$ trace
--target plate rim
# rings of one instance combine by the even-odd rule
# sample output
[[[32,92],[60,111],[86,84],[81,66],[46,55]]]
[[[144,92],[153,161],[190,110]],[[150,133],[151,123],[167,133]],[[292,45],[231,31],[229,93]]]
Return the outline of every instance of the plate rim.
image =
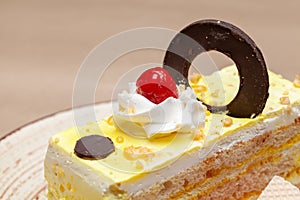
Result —
[[[102,101],[91,103],[84,104],[77,106],[65,108],[61,110],[56,111],[49,114],[44,115],[33,120],[27,122],[10,131],[9,131],[1,136],[0,137],[0,142],[7,138],[8,136],[12,135],[18,131],[19,131],[24,128],[30,125],[42,120],[53,116],[64,112],[71,111],[71,110],[85,107],[92,106],[98,104],[100,104],[112,102],[112,100],[104,100]]]

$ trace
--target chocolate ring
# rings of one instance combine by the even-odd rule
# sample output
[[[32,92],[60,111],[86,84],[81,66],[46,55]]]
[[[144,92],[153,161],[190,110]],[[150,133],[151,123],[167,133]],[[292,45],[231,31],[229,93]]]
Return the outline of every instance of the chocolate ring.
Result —
[[[189,87],[188,81],[182,79],[182,77],[178,75],[178,72],[184,76],[187,80],[190,66],[192,62],[199,54],[212,50],[220,52],[224,54],[233,60],[238,70],[240,79],[240,83],[238,92],[235,98],[226,106],[214,106],[205,104],[210,111],[214,113],[226,111],[228,116],[243,118],[252,118],[262,113],[269,95],[268,91],[269,85],[269,80],[266,65],[262,53],[251,38],[244,32],[232,24],[217,20],[200,20],[186,27],[175,36],[168,48],[163,62],[164,66],[173,77],[177,84],[182,83]]]

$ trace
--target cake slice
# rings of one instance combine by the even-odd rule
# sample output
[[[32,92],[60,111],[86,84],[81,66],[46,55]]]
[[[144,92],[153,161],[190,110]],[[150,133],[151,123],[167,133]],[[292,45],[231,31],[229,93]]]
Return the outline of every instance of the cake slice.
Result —
[[[232,197],[236,199],[259,195],[274,175],[282,176],[299,187],[300,182],[300,89],[295,84],[269,71],[270,83],[270,96],[263,112],[259,117],[252,119],[230,117],[223,114],[214,114],[206,111],[206,124],[202,132],[186,134],[175,134],[152,140],[134,138],[123,132],[115,126],[112,117],[80,127],[74,127],[53,136],[50,141],[45,163],[45,176],[48,182],[49,199],[155,199],[224,199]],[[74,152],[75,143],[83,136],[96,134],[109,137],[115,145],[115,152],[104,159],[98,160],[88,160],[78,157]],[[223,81],[224,91],[237,91],[233,84],[234,80],[238,81],[238,76],[233,65],[218,72]],[[214,81],[214,74],[197,82],[191,83],[192,88],[201,88]],[[228,92],[227,99],[233,98]],[[205,94],[197,93],[200,96]]]
[[[178,34],[171,43],[165,58],[163,68],[158,67],[147,70],[138,77],[136,83],[129,85],[129,92],[119,94],[116,109],[111,116],[99,121],[90,123],[82,127],[74,127],[54,135],[50,140],[45,162],[45,177],[48,182],[48,199],[219,199],[235,199],[256,198],[275,175],[281,176],[300,188],[300,81],[298,76],[293,83],[272,72],[267,70],[261,52],[254,43],[244,32],[230,24],[215,20],[204,20],[192,24],[180,32],[190,37],[198,43],[189,42],[185,43],[182,35]],[[186,78],[192,61],[198,54],[214,49],[224,53],[233,59],[236,65],[227,67],[208,76],[193,74],[188,82],[168,68],[174,69]],[[198,44],[202,45],[205,48],[199,48]],[[179,58],[174,52],[181,54]]]

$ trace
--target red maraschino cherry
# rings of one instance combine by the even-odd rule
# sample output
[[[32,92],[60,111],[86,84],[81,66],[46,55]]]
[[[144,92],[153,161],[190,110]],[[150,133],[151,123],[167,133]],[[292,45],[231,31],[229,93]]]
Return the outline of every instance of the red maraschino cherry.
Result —
[[[178,93],[177,89],[176,84],[171,76],[168,72],[168,71],[160,67],[156,67],[147,70],[141,74],[136,83],[137,89],[137,93],[142,95],[152,102],[156,104],[160,103],[169,97],[179,98],[178,97]]]

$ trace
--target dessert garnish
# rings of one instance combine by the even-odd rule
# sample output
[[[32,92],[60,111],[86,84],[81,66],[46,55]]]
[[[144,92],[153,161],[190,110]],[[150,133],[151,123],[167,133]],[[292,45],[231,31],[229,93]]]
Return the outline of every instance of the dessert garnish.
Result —
[[[186,88],[182,85],[177,86],[172,78],[166,70],[160,67],[156,67],[148,70],[141,74],[136,83],[129,83],[129,92],[121,93],[118,94],[118,105],[113,115],[114,124],[120,129],[127,134],[135,137],[153,139],[168,136],[174,133],[192,133],[196,130],[204,126],[205,118],[205,106],[196,99],[196,95],[193,90],[189,87]]]
[[[158,104],[162,102],[169,97],[179,98],[178,97],[178,93],[177,89],[176,84],[171,76],[166,69],[160,67],[156,67],[147,70],[141,74],[136,83],[137,89],[137,93],[142,95],[152,102],[156,104]]]
[[[255,117],[263,111],[268,97],[269,81],[266,65],[262,53],[251,38],[244,32],[235,26],[226,22],[215,20],[200,20],[188,26],[175,36],[168,48],[164,60],[164,68],[169,71],[176,83],[184,83],[187,87],[189,84],[186,80],[182,80],[182,77],[174,72],[180,73],[187,79],[190,66],[193,61],[199,54],[213,50],[223,53],[234,61],[239,73],[240,81],[239,90],[236,96],[228,105],[222,106],[215,106],[204,103],[212,113],[223,112],[227,112],[227,115],[234,117],[245,118],[250,118]]]
[[[115,148],[113,143],[111,139],[110,138],[99,135],[90,135],[81,138],[77,141],[75,147],[74,152],[78,157],[89,160],[94,160],[103,159],[115,151]]]

